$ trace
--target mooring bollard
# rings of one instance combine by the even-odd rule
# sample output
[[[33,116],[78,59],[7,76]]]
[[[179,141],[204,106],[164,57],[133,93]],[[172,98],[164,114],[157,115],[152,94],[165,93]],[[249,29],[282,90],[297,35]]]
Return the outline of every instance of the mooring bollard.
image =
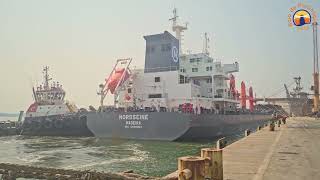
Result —
[[[286,117],[282,118],[282,123],[285,124],[286,124]]]
[[[245,137],[250,135],[251,131],[248,129],[246,130],[245,131]]]
[[[223,180],[223,150],[221,149],[208,148],[204,148],[202,149],[201,150],[201,157],[204,158],[209,162],[206,168],[209,171],[205,171],[205,178],[208,179],[219,180]]]
[[[225,139],[225,137],[221,138],[216,142],[216,148],[218,149],[222,149],[226,146],[227,142]]]
[[[185,156],[187,157],[182,157],[178,158],[178,179],[181,180],[204,180],[205,178],[205,158],[194,156]]]
[[[275,129],[275,125],[272,121],[269,125],[269,129],[270,131],[274,131]]]
[[[259,126],[257,127],[257,131],[261,130],[262,128],[263,127]]]
[[[281,124],[281,120],[278,120],[278,126],[279,128]]]

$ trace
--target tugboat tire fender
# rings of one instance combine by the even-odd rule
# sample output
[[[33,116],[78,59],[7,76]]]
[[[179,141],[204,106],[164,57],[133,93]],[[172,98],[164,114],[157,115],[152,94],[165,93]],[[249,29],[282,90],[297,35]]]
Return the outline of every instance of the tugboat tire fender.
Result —
[[[59,128],[57,129],[63,128],[63,124],[62,120],[57,120],[53,122],[55,123],[54,124],[55,128]]]
[[[52,128],[52,121],[48,119],[44,121],[43,124],[44,128],[48,129]]]

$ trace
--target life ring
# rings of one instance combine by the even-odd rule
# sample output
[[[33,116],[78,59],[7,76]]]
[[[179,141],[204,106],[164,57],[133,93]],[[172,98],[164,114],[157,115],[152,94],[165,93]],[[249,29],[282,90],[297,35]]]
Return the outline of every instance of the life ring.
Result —
[[[62,127],[63,129],[63,120],[55,120],[54,123],[55,128],[61,129]]]

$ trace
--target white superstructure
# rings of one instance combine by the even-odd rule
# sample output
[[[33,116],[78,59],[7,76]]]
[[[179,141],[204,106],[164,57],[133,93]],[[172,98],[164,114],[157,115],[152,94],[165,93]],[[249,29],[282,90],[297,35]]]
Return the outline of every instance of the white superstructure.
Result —
[[[109,92],[109,88],[113,89],[115,95],[115,99],[114,103],[115,107],[127,109],[133,107],[136,109],[155,109],[158,111],[175,111],[185,104],[191,105],[195,113],[199,109],[211,110],[219,113],[227,111],[236,111],[237,105],[239,101],[234,92],[232,93],[229,80],[230,74],[239,71],[239,65],[236,61],[232,64],[223,64],[222,62],[211,57],[208,52],[208,38],[206,33],[205,51],[201,53],[191,54],[178,54],[173,50],[181,49],[181,33],[186,27],[177,26],[176,21],[177,15],[174,9],[173,28],[177,37],[172,36],[169,32],[165,31],[164,33],[145,36],[146,44],[145,69],[130,69],[128,65],[132,62],[130,61],[118,60],[112,72],[104,85],[100,85],[101,89],[100,93],[101,97],[105,97],[106,93]],[[118,68],[119,64],[123,64],[124,68]],[[125,78],[126,74],[130,74],[128,78]]]

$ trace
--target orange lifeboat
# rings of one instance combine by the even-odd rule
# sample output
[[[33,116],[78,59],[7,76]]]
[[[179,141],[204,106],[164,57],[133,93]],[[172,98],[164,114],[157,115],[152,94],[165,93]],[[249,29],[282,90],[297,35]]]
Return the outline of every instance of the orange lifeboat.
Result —
[[[127,78],[128,80],[129,74],[124,68],[119,69],[115,70],[115,71],[111,76],[109,79],[106,79],[107,83],[107,86],[111,93],[114,94],[114,92],[118,85],[119,83],[119,87]],[[123,77],[123,80],[120,79]],[[123,82],[120,82],[121,81]]]

